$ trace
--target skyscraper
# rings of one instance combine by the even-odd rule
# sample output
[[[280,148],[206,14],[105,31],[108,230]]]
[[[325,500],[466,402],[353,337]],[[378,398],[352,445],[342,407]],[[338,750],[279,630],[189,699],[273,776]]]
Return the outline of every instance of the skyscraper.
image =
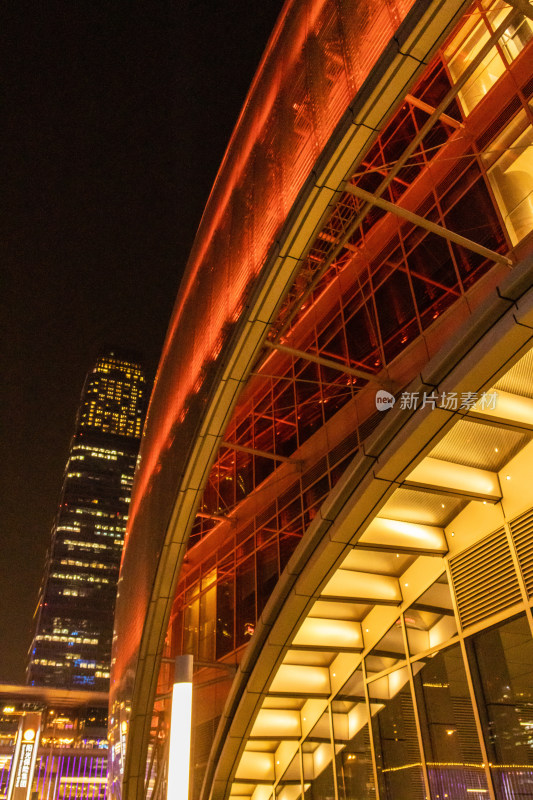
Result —
[[[145,408],[146,383],[142,368],[136,359],[115,350],[101,355],[85,380],[66,467],[36,614],[36,627],[31,649],[27,676],[29,684],[69,688],[107,689],[117,580]]]

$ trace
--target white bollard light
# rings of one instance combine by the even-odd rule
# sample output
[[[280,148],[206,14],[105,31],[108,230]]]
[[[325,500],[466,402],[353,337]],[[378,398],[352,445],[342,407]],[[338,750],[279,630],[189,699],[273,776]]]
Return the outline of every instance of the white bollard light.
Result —
[[[174,681],[172,695],[171,724],[170,733],[167,787],[167,800],[188,800],[189,788],[191,738],[192,706],[192,689],[193,655],[181,655],[176,657]]]

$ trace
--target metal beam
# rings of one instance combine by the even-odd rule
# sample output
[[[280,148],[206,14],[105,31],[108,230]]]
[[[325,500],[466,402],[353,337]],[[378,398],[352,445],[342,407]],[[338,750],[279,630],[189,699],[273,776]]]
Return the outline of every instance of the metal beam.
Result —
[[[271,349],[279,351],[292,356],[316,363],[325,367],[333,369],[355,377],[367,380],[376,380],[376,375],[372,372],[350,367],[342,363],[311,353],[293,348],[276,342],[272,342],[267,340],[264,345]]]
[[[411,94],[407,94],[405,99],[412,105],[431,115],[435,112],[435,107],[427,103]],[[444,113],[440,114],[440,118],[450,126],[456,128],[461,128],[464,124],[462,122]],[[386,171],[384,167],[382,171]]]
[[[216,521],[231,521],[231,518],[229,516],[222,514],[211,513],[199,511],[196,513],[196,517]]]
[[[513,266],[512,260],[469,239],[423,217],[413,212],[399,206],[348,182],[344,186],[350,193],[369,204],[374,205],[426,230],[481,255],[486,258],[509,267]]]
[[[515,7],[489,38],[439,104],[399,158],[387,176],[375,190],[374,196],[381,196],[407,162],[418,146],[443,115],[446,109],[473,74],[488,54],[494,45],[505,33],[510,24],[514,22],[518,16],[519,12]],[[290,313],[278,335],[282,336],[290,326],[301,306],[309,297],[331,265],[340,254],[348,241],[360,226],[372,207],[371,203],[367,204],[352,221],[341,235],[336,246],[327,258],[322,267],[317,271],[300,299],[299,303]]]
[[[203,660],[194,658],[194,666],[201,668],[209,668],[221,670],[226,672],[234,676],[238,668],[237,664],[228,663],[213,661]]]
[[[294,459],[265,451],[232,443],[225,441],[221,441],[221,447],[225,447],[236,451],[267,458],[271,460],[296,464],[300,463]]]

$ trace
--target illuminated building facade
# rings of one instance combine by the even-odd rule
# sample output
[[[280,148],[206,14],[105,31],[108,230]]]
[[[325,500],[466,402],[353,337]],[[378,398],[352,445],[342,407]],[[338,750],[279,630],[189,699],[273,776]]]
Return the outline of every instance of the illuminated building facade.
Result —
[[[292,0],[285,5],[252,85],[202,218],[160,362],[128,526],[112,664],[110,747],[112,797],[127,800],[164,797],[172,658],[184,652],[194,655],[192,797],[204,800],[424,800],[512,800],[533,795],[533,498],[530,485],[533,471],[533,10],[522,0]]]
[[[104,800],[106,792],[107,754],[107,693],[90,691],[71,691],[38,687],[0,685],[0,798],[17,797],[16,788],[24,790],[20,794],[36,800],[82,800]],[[16,787],[13,771],[22,772],[25,766],[16,741],[27,727],[33,728],[34,736],[25,739],[37,749],[32,772],[17,782],[22,786]]]
[[[86,378],[63,480],[59,506],[52,532],[52,539],[39,601],[36,629],[30,653],[27,682],[32,685],[68,688],[90,688],[104,692],[108,689],[114,607],[120,561],[141,434],[145,404],[145,377],[138,361],[116,351],[101,356]]]

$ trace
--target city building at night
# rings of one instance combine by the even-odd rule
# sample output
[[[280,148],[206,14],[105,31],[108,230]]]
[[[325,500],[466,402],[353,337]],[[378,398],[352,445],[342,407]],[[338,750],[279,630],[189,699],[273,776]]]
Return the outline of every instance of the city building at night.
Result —
[[[16,799],[27,797],[36,800],[82,800],[104,800],[106,795],[107,753],[107,693],[103,692],[9,685],[0,685],[0,798]],[[24,748],[30,749],[30,753],[25,753]]]
[[[34,638],[31,646],[27,678],[29,685],[108,691],[114,607],[119,568],[144,416],[146,387],[142,368],[136,358],[114,351],[101,356],[86,377],[64,474],[58,510],[53,526],[51,542],[38,604]]]
[[[128,524],[115,621],[110,694],[110,795],[116,800],[161,800],[167,788],[172,662],[181,654],[193,655],[193,723],[190,797],[196,800],[482,800],[513,800],[533,796],[533,210],[533,6],[523,0],[287,0],[263,56],[206,206],[171,319],[152,397]]]

